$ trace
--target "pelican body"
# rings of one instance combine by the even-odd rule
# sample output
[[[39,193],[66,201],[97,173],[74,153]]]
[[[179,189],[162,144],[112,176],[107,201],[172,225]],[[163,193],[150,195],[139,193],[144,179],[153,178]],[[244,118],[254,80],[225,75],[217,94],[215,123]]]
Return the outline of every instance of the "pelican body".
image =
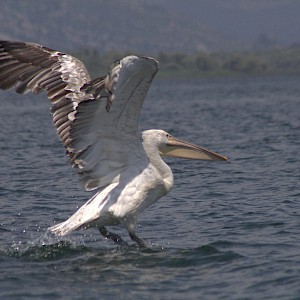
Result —
[[[99,229],[101,234],[119,244],[126,244],[120,236],[107,230],[106,226],[121,224],[128,230],[130,237],[142,247],[146,247],[147,243],[135,234],[135,230],[137,219],[140,213],[163,196],[170,192],[173,186],[173,175],[169,166],[163,161],[162,155],[203,160],[215,160],[226,161],[225,157],[201,147],[175,138],[163,130],[154,129],[143,131],[141,135],[138,130],[138,120],[144,99],[154,77],[158,70],[158,61],[149,57],[128,56],[112,64],[106,76],[91,80],[88,72],[81,61],[67,54],[50,49],[37,44],[20,42],[0,41],[0,89],[15,88],[16,92],[23,94],[30,91],[36,94],[44,90],[51,102],[52,121],[65,148],[71,165],[78,175],[80,184],[87,191],[95,190],[95,194],[67,220],[48,228],[49,231],[59,236],[64,236],[77,229],[94,227]]]

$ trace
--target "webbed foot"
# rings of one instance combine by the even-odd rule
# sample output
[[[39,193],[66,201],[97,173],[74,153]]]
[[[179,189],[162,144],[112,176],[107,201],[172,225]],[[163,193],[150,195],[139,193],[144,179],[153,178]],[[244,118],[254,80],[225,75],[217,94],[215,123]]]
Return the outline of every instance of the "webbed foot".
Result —
[[[130,233],[129,231],[130,238],[138,244],[140,248],[148,248],[149,246],[146,241],[139,237],[134,233]]]
[[[99,227],[99,230],[102,236],[106,237],[105,238],[113,240],[114,242],[115,243],[121,246],[128,246],[128,244],[118,235],[108,231],[105,227]]]

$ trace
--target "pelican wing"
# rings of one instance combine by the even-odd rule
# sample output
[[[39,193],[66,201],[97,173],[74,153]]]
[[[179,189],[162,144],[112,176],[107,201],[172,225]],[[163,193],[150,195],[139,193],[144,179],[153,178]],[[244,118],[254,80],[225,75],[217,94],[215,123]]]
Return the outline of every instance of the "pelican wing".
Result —
[[[51,102],[51,111],[53,115],[53,121],[59,137],[66,149],[72,166],[79,175],[81,185],[88,191],[118,181],[122,171],[131,165],[145,165],[147,159],[141,144],[137,129],[140,110],[145,96],[158,67],[157,63],[154,59],[131,56],[126,57],[112,65],[106,76],[91,80],[89,75],[83,63],[72,56],[31,43],[0,41],[0,89],[14,89],[21,94],[31,91],[36,94],[45,89]]]

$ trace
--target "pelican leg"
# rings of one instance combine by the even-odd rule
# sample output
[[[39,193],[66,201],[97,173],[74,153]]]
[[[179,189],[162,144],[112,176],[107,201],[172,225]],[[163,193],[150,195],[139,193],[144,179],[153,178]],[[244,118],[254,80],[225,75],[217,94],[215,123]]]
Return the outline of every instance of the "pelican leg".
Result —
[[[130,238],[138,244],[140,248],[148,248],[148,245],[145,240],[144,240],[136,235],[135,233],[129,232]]]
[[[128,246],[128,244],[118,235],[110,232],[103,226],[104,227],[99,227],[99,231],[103,237],[104,236],[106,238],[113,240],[114,242],[115,243],[122,246]]]

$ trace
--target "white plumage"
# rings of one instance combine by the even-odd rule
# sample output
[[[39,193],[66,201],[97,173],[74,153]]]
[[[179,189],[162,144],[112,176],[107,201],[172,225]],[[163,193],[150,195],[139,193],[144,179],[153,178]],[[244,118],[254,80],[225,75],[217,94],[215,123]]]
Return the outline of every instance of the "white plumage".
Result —
[[[139,214],[156,201],[170,191],[173,185],[173,175],[168,165],[162,160],[161,155],[165,155],[195,159],[226,160],[225,157],[198,146],[179,140],[162,130],[147,130],[140,135],[138,131],[138,119],[145,96],[158,69],[158,63],[155,59],[147,57],[129,56],[114,63],[106,76],[92,80],[82,62],[69,55],[49,49],[37,44],[16,42],[0,41],[0,88],[5,89],[15,88],[20,94],[30,91],[37,93],[44,89],[51,101],[53,120],[59,137],[66,149],[72,166],[79,176],[80,183],[85,190],[95,190],[96,194],[65,222],[53,226],[48,229],[57,235],[63,236],[79,228],[98,227],[102,235],[120,244],[125,244],[121,237],[106,230],[105,226],[121,224],[128,230],[131,238],[141,246],[146,246],[146,242],[135,234],[135,226]]]

